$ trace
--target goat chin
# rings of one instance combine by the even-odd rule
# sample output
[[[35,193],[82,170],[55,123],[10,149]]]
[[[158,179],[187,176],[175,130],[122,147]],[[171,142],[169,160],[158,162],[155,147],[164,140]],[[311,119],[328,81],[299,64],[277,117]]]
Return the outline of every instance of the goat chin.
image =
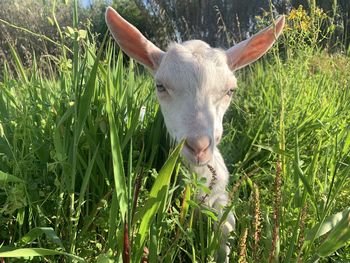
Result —
[[[185,161],[189,167],[205,167],[210,163],[211,159],[211,158],[205,161],[200,161],[195,158],[196,157],[185,155],[187,154],[182,154],[182,157],[183,155]]]

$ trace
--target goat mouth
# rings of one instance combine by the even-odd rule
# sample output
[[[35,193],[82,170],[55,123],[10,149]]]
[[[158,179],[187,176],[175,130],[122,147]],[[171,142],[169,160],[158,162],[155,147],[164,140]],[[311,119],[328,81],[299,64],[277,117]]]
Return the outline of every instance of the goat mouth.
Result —
[[[210,160],[203,162],[196,160],[194,159],[196,158],[189,158],[186,156],[184,156],[184,158],[187,164],[193,167],[202,167],[207,166],[210,162]]]
[[[211,158],[211,154],[206,158],[203,160],[201,160],[197,158],[185,148],[183,148],[182,153],[183,157],[185,158],[187,162],[193,166],[199,167],[204,166],[205,166],[210,162]]]
[[[206,166],[209,164],[210,160],[203,162],[201,162],[197,161],[197,162],[192,165],[199,167]]]

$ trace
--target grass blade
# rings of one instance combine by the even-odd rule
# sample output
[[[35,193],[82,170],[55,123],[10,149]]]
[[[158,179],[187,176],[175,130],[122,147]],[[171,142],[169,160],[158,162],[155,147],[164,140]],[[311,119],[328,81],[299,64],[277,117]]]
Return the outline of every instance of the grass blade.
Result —
[[[331,231],[326,239],[316,250],[316,254],[317,254],[322,257],[325,257],[330,255],[340,248],[346,245],[346,244],[350,239],[350,212],[348,211],[346,215],[341,219]]]
[[[47,238],[53,242],[54,243],[58,245],[62,248],[65,249],[61,240],[57,235],[53,228],[49,227],[38,227],[31,230],[21,238],[21,242],[24,244],[28,244],[30,243],[41,236],[45,234]]]
[[[9,44],[11,53],[15,63],[18,75],[19,75],[23,82],[28,83],[28,79],[22,62],[15,49],[11,44]]]
[[[325,235],[326,234],[337,226],[343,219],[347,217],[350,212],[350,208],[349,207],[344,210],[338,213],[332,215],[326,218],[323,222],[316,225],[311,229],[308,232],[305,239],[307,243],[308,242],[313,241],[321,236]]]
[[[13,175],[0,171],[0,183],[23,183],[25,182],[21,179]]]
[[[116,124],[116,121],[114,117],[114,113],[112,109],[111,100],[111,90],[113,87],[110,74],[110,69],[107,73],[106,98],[106,111],[107,111],[110,128],[110,137],[112,154],[113,166],[115,189],[119,205],[120,213],[122,220],[124,225],[125,221],[125,218],[127,214],[128,203],[127,198],[127,190],[124,169],[123,162],[123,158],[120,145],[120,141]]]
[[[0,257],[7,258],[14,258],[29,257],[46,256],[63,255],[82,263],[86,262],[84,259],[75,255],[60,251],[42,248],[19,248],[21,249],[17,249],[8,251],[0,252]]]

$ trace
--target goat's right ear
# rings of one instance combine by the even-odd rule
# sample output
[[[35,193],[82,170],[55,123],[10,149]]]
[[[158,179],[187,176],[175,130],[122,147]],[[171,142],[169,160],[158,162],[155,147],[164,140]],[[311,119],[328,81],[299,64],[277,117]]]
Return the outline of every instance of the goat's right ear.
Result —
[[[114,38],[123,51],[132,58],[136,60],[144,65],[154,71],[158,69],[164,52],[161,50],[145,37],[141,34],[139,30],[119,15],[112,7],[108,7],[106,11],[106,15],[105,17],[108,27]]]

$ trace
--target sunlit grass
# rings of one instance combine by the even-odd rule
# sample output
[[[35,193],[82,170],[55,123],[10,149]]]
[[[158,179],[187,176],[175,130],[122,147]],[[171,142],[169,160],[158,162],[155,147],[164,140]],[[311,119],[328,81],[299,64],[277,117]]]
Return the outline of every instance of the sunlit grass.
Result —
[[[132,62],[126,63],[108,39],[98,51],[92,38],[81,38],[78,31],[73,31],[73,57],[68,58],[66,47],[62,45],[62,57],[56,59],[60,71],[56,74],[45,75],[37,68],[35,60],[32,68],[25,68],[15,49],[11,49],[13,61],[6,61],[0,86],[0,233],[1,239],[0,258],[22,257],[29,260],[54,262],[71,260],[93,262],[107,260],[138,262],[145,255],[151,262],[210,262],[214,260],[220,234],[212,228],[217,219],[216,212],[195,202],[194,195],[204,183],[195,175],[190,173],[177,161],[181,145],[175,148],[169,142],[154,92],[154,85],[149,73],[142,73]],[[335,262],[350,260],[350,221],[349,217],[350,197],[349,173],[350,129],[350,68],[349,57],[340,54],[330,55],[314,49],[299,50],[289,46],[285,56],[273,51],[268,58],[238,73],[239,86],[230,109],[225,118],[225,136],[220,146],[232,176],[228,190],[232,199],[231,208],[237,217],[237,226],[230,243],[232,247],[232,262],[276,262],[316,262]],[[15,75],[9,73],[10,66]]]

